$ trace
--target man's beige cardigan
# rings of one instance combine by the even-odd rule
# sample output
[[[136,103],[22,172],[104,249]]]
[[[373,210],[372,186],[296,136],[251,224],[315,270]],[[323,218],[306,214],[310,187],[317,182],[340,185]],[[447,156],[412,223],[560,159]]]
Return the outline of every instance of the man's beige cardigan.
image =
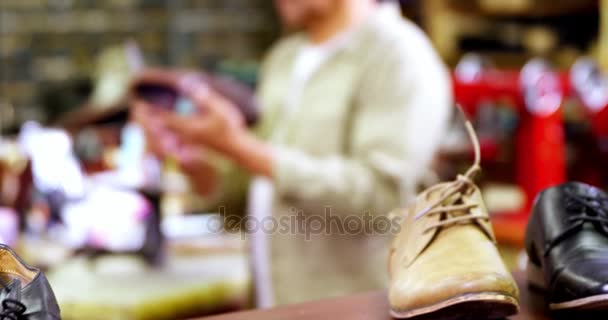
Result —
[[[365,24],[357,29],[345,47],[323,64],[307,83],[293,115],[289,117],[283,113],[296,55],[306,43],[305,36],[297,34],[281,40],[270,53],[264,63],[258,97],[262,110],[261,135],[275,146],[276,159],[274,164],[272,216],[278,219],[301,212],[305,217],[322,216],[327,212],[343,218],[350,216],[361,217],[366,213],[376,216],[384,216],[403,201],[429,164],[446,130],[452,105],[451,87],[447,71],[424,34],[413,24],[404,20],[394,5],[381,5]],[[296,230],[278,230],[268,235],[270,266],[269,271],[276,304],[292,303],[385,287],[386,281],[386,252],[388,235],[369,234],[361,230],[350,230],[352,234],[338,234],[338,228],[327,234],[320,232],[305,240],[305,229],[291,228]],[[320,223],[317,219],[311,226],[317,231]],[[258,256],[254,259],[258,268],[262,265]],[[358,224],[349,218],[351,228]]]

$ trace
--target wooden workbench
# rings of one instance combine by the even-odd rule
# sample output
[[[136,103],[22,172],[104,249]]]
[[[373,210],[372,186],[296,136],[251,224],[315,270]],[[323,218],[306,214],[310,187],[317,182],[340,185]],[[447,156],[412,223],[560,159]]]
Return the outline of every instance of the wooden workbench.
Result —
[[[46,274],[52,286],[60,306],[63,320],[169,320],[190,318],[230,311],[241,310],[249,306],[250,282],[249,266],[243,242],[236,236],[210,236],[199,240],[171,241],[168,245],[165,262],[160,267],[151,267],[137,257],[125,255],[102,256],[94,260],[83,257],[72,257],[50,268]]]
[[[388,304],[385,291],[379,291],[334,299],[324,300],[295,305],[263,310],[241,312],[205,318],[205,320],[307,320],[327,319],[332,320],[387,320],[392,319],[388,312]],[[564,315],[551,317],[545,313],[543,295],[528,288],[525,281],[525,274],[516,272],[515,276],[521,290],[521,312],[517,315],[509,318],[509,320],[523,320],[574,319],[583,320],[608,319],[608,313],[601,315],[595,315],[587,314],[582,316]],[[483,317],[474,316],[470,319],[485,320]],[[426,319],[442,320],[440,319],[427,317]]]

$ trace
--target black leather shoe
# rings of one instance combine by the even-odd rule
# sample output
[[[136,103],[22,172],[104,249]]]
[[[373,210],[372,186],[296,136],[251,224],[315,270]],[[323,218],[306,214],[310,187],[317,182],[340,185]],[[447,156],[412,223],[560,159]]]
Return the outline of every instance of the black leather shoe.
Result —
[[[39,270],[26,265],[9,247],[0,244],[0,320],[60,320],[60,311],[53,292],[45,276]]]
[[[528,277],[530,284],[546,290],[550,310],[584,310],[589,311],[608,310],[608,195],[596,188],[582,183],[571,182],[544,190],[536,198],[527,229],[525,244],[529,258]]]

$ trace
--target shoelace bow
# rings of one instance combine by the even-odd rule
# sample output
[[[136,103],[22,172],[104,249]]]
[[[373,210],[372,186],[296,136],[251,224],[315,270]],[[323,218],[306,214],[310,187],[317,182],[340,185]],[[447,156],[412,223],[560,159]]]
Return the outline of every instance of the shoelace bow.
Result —
[[[425,216],[441,214],[446,214],[442,220],[427,227],[423,232],[425,233],[438,228],[450,225],[473,222],[479,219],[484,220],[489,220],[488,215],[478,215],[472,213],[471,209],[479,206],[479,203],[465,203],[463,199],[465,195],[469,195],[474,192],[474,185],[473,178],[480,170],[480,148],[478,139],[470,122],[466,121],[465,125],[470,138],[474,147],[475,155],[475,163],[468,169],[464,175],[458,175],[457,179],[447,184],[442,184],[434,186],[427,190],[427,195],[440,190],[440,198],[415,215],[413,220],[417,220]],[[464,212],[464,214],[454,215],[457,212]]]
[[[26,320],[24,314],[27,308],[23,303],[16,299],[8,298],[4,298],[1,304],[2,308],[0,312],[0,320]],[[0,284],[3,288],[9,292],[12,290],[1,278],[0,280]]]
[[[608,213],[605,208],[608,207],[608,199],[594,197],[586,195],[578,194],[573,191],[566,189],[566,209],[577,213],[568,217],[568,221],[571,225],[547,245],[544,254],[546,257],[552,249],[559,243],[565,239],[578,232],[586,223],[590,223],[601,233],[608,237]]]

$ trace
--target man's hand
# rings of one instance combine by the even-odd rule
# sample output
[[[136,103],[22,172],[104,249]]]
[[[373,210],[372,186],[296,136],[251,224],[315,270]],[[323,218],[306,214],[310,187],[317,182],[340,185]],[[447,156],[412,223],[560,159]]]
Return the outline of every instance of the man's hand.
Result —
[[[178,148],[179,149],[177,136],[168,129],[165,122],[163,114],[156,110],[147,103],[140,100],[134,100],[132,108],[133,112],[132,114],[134,121],[142,127],[145,137],[148,150],[157,157],[163,159],[172,154],[176,153]]]
[[[186,147],[181,149],[176,158],[182,170],[188,177],[191,185],[197,193],[204,196],[208,195],[214,191],[218,181],[217,182],[216,170],[207,160],[205,156],[205,151],[200,148],[190,147]]]
[[[215,92],[209,89],[204,85],[198,85],[191,89],[181,90],[186,92],[195,105],[197,110],[195,114],[184,116],[174,113],[168,113],[166,117],[166,125],[173,132],[185,143],[201,144],[226,155],[232,155],[237,147],[239,138],[247,132],[244,122],[244,118],[233,104]]]
[[[133,115],[134,119],[143,129],[149,151],[159,158],[164,159],[170,157],[178,163],[183,172],[187,174],[192,185],[196,192],[203,196],[212,193],[217,183],[215,168],[207,161],[203,148],[182,143],[178,138],[166,125],[165,117],[170,113],[154,110],[143,101],[134,101],[133,110]]]
[[[237,107],[220,95],[201,84],[195,85],[187,84],[182,86],[182,92],[186,93],[197,107],[197,113],[186,117],[172,113],[168,113],[165,120],[166,126],[177,136],[179,140],[187,144],[201,145],[214,150],[231,159],[253,173],[269,176],[272,174],[272,155],[270,146],[256,138],[247,131],[244,119]]]

